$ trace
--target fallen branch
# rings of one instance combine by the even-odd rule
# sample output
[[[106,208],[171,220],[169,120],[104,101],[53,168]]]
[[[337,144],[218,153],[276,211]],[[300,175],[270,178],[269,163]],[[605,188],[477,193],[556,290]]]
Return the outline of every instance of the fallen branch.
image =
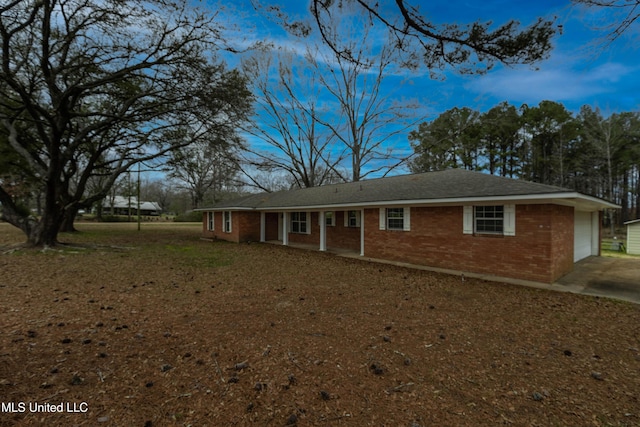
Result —
[[[406,388],[411,387],[415,384],[413,383],[403,383],[395,387],[390,388],[384,391],[388,394],[390,394],[393,392],[401,392],[405,391]]]
[[[223,383],[225,382],[225,379],[217,361],[216,355],[215,352],[212,356],[216,369]]]

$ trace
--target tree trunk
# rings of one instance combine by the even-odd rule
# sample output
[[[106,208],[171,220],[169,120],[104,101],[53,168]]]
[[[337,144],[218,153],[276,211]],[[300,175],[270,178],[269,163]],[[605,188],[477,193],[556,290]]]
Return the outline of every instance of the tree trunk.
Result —
[[[27,234],[27,244],[30,246],[56,246],[58,243],[57,237],[59,232],[60,222],[59,216],[54,213],[48,213],[45,206],[45,211],[40,220],[31,228]]]
[[[55,246],[59,243],[57,239],[64,213],[56,195],[60,193],[60,183],[51,186],[47,185],[47,191],[45,194],[42,213],[39,220],[35,220],[31,215],[26,222],[30,227],[20,227],[27,236],[27,245],[35,247],[42,246]]]
[[[35,227],[37,223],[33,217],[21,215],[17,210],[13,209],[15,207],[4,204],[2,211],[2,215],[0,215],[0,219],[5,221],[14,226],[18,228],[24,232],[26,236],[29,236],[31,232]]]
[[[629,170],[623,172],[622,194],[621,199],[621,214],[618,225],[621,226],[629,219],[629,175],[630,171]]]
[[[77,206],[73,208],[66,209],[63,216],[59,231],[62,232],[77,232],[74,226],[74,223],[78,210]]]
[[[640,219],[640,165],[639,165],[635,167],[636,173],[636,185],[635,198],[633,204],[634,207],[632,220],[633,219]]]

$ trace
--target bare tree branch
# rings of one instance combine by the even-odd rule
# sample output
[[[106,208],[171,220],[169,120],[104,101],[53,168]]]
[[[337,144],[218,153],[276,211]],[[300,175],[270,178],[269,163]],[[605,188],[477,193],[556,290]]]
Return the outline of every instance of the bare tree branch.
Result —
[[[269,146],[268,151],[249,147],[245,163],[259,170],[285,170],[299,187],[312,187],[336,180],[333,171],[344,157],[334,149],[335,136],[320,125],[317,118],[321,114],[319,77],[317,70],[305,62],[298,61],[293,53],[284,51],[272,57],[268,53],[260,57],[256,56],[244,62],[244,68],[255,88],[258,99],[257,117],[244,130]]]
[[[521,28],[519,22],[511,21],[495,28],[491,22],[477,22],[461,25],[450,23],[437,25],[427,20],[418,7],[401,0],[372,2],[365,0],[345,0],[339,1],[313,0],[309,8],[312,24],[325,44],[338,56],[352,62],[358,62],[350,47],[344,45],[332,27],[341,16],[361,12],[368,16],[368,20],[361,22],[360,32],[368,27],[380,25],[391,33],[400,65],[414,69],[424,66],[433,72],[449,66],[462,73],[483,73],[494,67],[497,62],[507,65],[523,64],[532,65],[547,58],[556,29],[553,20],[541,18],[527,28]],[[281,8],[274,6],[266,8],[254,1],[254,7],[258,10],[268,9],[267,13],[284,28],[298,36],[306,37],[312,34],[311,25],[302,20],[296,20],[286,14]]]
[[[201,123],[200,135],[230,135],[251,109],[251,97],[243,77],[216,60],[215,53],[221,43],[218,23],[212,15],[191,8],[187,0],[16,0],[0,7],[0,41],[2,48],[0,68],[0,132],[6,133],[12,152],[21,157],[37,177],[45,195],[44,212],[36,226],[23,229],[31,244],[56,244],[59,227],[64,216],[105,196],[109,187],[86,194],[88,186],[94,176],[100,176],[104,185],[111,186],[119,175],[138,162],[161,157],[194,141],[170,139],[173,131]],[[9,203],[3,203],[4,214],[20,215]]]
[[[637,22],[640,17],[640,0],[572,0],[572,3],[577,6],[584,6],[589,9],[597,11],[600,9],[607,11],[613,12],[609,21],[604,21],[601,28],[594,28],[597,30],[605,29],[608,33],[606,37],[605,47],[609,45],[621,37],[626,33],[629,32],[631,27]]]

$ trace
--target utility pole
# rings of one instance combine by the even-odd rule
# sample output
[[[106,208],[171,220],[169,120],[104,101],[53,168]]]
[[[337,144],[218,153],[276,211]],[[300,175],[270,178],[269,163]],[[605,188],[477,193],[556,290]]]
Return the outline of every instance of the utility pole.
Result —
[[[141,225],[140,204],[140,194],[141,190],[140,175],[140,163],[138,163],[138,169],[137,174],[138,172],[137,191],[137,230],[140,231],[141,229]]]

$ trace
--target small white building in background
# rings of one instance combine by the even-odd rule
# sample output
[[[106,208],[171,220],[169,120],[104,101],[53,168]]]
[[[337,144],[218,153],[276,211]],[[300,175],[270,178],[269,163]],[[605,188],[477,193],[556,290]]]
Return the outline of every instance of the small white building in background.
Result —
[[[627,244],[626,242],[627,253],[630,254],[640,255],[640,219],[636,219],[636,220],[625,222],[627,229]]]
[[[138,205],[138,201],[136,197],[130,197],[116,196],[112,198],[110,196],[103,201],[103,214],[108,215],[137,215]],[[161,214],[162,210],[157,202],[140,201],[140,214],[147,216],[157,216]]]

